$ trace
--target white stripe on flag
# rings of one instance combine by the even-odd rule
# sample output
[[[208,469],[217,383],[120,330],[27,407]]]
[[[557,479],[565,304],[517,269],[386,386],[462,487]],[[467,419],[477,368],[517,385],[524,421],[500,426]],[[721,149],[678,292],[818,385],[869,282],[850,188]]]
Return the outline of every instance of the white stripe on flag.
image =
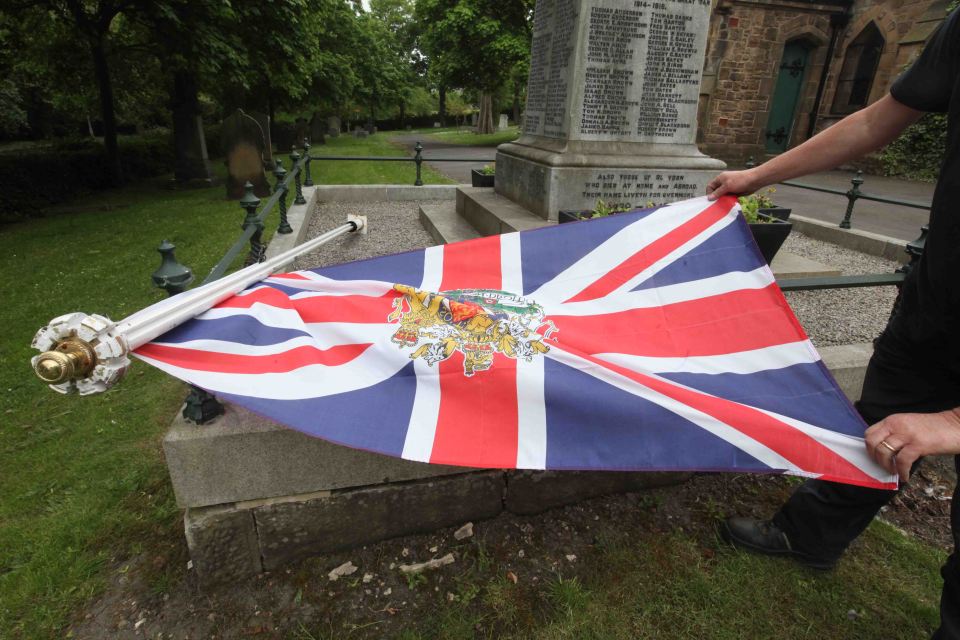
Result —
[[[413,361],[416,377],[416,393],[405,438],[403,450],[401,457],[405,459],[422,462],[429,462],[433,448],[439,414],[441,394],[438,367],[432,367],[420,358]]]
[[[521,257],[521,244],[519,232],[500,235],[501,245],[501,277],[502,281],[501,290],[523,296],[523,277]]]
[[[540,302],[562,302],[573,297],[631,257],[675,228],[692,219],[709,206],[698,199],[655,211],[644,218],[630,224],[599,245],[555,277],[531,293],[530,297]]]
[[[810,341],[799,341],[753,350],[720,355],[689,357],[651,357],[618,353],[608,353],[592,354],[597,358],[639,373],[649,374],[658,373],[737,374],[749,374],[801,364],[818,362],[820,358]]]
[[[693,281],[664,286],[659,288],[615,293],[601,298],[579,302],[543,304],[547,316],[591,316],[621,312],[636,309],[661,307],[665,305],[693,301],[743,290],[755,290],[765,288],[776,282],[772,272],[767,265],[750,272],[733,272]]]
[[[515,466],[519,469],[546,469],[547,439],[546,416],[544,396],[544,358],[535,357],[529,362],[519,358],[517,362],[518,426],[517,461]]]
[[[374,343],[359,356],[344,364],[333,366],[315,364],[302,367],[289,372],[250,374],[225,373],[187,369],[133,352],[136,357],[181,379],[213,392],[279,400],[294,400],[324,397],[364,389],[388,380],[410,363],[409,357],[392,343]]]
[[[263,282],[316,293],[320,295],[335,296],[349,296],[360,295],[380,297],[392,291],[393,283],[374,280],[336,280],[316,275],[311,273],[314,277],[308,280],[304,280],[275,277],[268,277]]]
[[[199,350],[215,353],[255,356],[276,355],[301,347],[308,346],[323,350],[342,345],[365,344],[380,342],[388,342],[397,329],[394,325],[375,325],[344,323],[319,323],[299,327],[312,335],[298,337],[270,345],[251,345],[239,342],[211,339],[199,339],[176,343],[156,341],[152,344],[173,348]]]
[[[424,252],[424,261],[423,278],[419,288],[422,291],[438,293],[442,282],[444,256],[443,251],[444,247],[442,245],[425,248]]]
[[[744,451],[772,469],[788,470],[795,474],[809,476],[814,475],[799,468],[779,454],[727,424],[705,413],[653,390],[612,370],[602,367],[553,345],[546,356],[607,383],[615,387],[656,404],[689,421]]]

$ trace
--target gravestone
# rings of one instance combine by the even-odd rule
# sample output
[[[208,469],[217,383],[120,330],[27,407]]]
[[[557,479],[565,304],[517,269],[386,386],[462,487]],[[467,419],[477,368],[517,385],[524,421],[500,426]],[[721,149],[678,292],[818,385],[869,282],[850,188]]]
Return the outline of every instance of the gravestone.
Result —
[[[271,119],[269,115],[261,112],[252,111],[247,114],[254,119],[260,125],[264,140],[263,159],[266,169],[273,171],[275,167],[273,155],[272,156],[273,147],[271,131]]]
[[[505,131],[509,126],[509,122],[507,114],[500,114],[498,123],[497,127],[497,131]]]
[[[239,109],[223,121],[221,132],[223,151],[228,171],[226,194],[228,199],[239,199],[244,193],[244,183],[250,181],[254,186],[254,193],[261,198],[267,197],[272,193],[264,172],[263,155],[265,147],[263,132],[256,120]]]
[[[496,191],[545,219],[556,220],[559,209],[593,209],[599,198],[610,204],[637,206],[651,202],[664,203],[704,194],[706,183],[726,165],[699,152],[695,144],[699,91],[711,9],[711,0],[688,0],[668,2],[625,0],[538,0],[536,5],[526,108],[521,138],[498,148]]]
[[[372,134],[376,133],[376,128],[374,123],[373,120],[368,119],[365,125],[365,130],[366,130],[368,134]]]
[[[310,129],[307,120],[303,118],[297,118],[295,122],[294,133],[294,137],[292,145],[298,148],[302,148],[303,142],[310,134]]]
[[[325,138],[327,125],[324,118],[323,118],[315,111],[310,122],[310,132],[309,136],[311,146],[326,145]]]
[[[478,122],[478,114],[479,113],[475,112],[471,114],[471,125],[475,127],[477,126]]]
[[[331,137],[339,137],[341,130],[341,126],[342,126],[340,118],[336,116],[332,116],[327,119],[327,134]]]
[[[175,110],[173,115],[174,119],[175,170],[174,177],[178,186],[211,186],[215,181],[210,165],[201,116],[181,110]]]
[[[436,128],[441,128],[442,126],[440,122],[434,122],[433,127]]]

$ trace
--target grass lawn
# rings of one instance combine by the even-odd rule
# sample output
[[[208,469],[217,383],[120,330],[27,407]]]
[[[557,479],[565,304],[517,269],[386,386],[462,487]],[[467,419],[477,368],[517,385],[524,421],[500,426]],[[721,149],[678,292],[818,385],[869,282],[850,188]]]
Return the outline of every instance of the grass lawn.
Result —
[[[455,128],[424,130],[424,137],[439,142],[467,146],[493,147],[516,140],[520,135],[518,127],[512,126],[506,130],[490,134],[479,135],[466,128],[461,128],[459,131]]]
[[[416,170],[413,162],[315,161],[311,163],[311,174],[316,185],[331,184],[391,184],[414,185]],[[389,142],[390,133],[379,133],[364,139],[357,139],[348,134],[344,134],[336,138],[327,138],[327,144],[311,147],[311,156],[391,156],[398,157],[413,154]],[[422,179],[425,184],[452,184],[456,182],[422,164]]]

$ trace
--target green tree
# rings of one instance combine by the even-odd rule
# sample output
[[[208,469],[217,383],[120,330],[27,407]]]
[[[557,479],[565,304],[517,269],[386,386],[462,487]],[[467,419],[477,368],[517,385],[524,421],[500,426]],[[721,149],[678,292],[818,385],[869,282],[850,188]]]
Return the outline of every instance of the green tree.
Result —
[[[478,92],[480,96],[479,133],[493,132],[494,95],[509,79],[511,71],[529,58],[533,7],[533,0],[417,0],[415,15],[421,30],[420,45],[428,59],[430,72],[439,87],[457,87]]]

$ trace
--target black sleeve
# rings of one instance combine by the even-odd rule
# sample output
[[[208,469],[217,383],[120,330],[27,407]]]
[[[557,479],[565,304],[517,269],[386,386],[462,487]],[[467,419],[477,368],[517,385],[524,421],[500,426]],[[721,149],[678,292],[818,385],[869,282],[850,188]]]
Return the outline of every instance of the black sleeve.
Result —
[[[894,99],[907,106],[917,110],[931,112],[947,112],[949,105],[952,91],[960,64],[957,59],[960,55],[960,8],[952,12],[929,40],[920,56],[893,84],[890,91]]]

